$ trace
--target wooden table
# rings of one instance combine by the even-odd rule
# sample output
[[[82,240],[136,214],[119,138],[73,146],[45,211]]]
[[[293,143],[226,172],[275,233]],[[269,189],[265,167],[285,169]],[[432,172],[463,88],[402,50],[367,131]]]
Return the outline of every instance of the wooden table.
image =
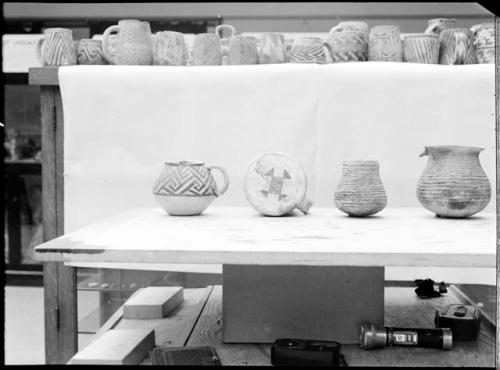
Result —
[[[250,207],[220,207],[214,206],[198,217],[171,217],[159,208],[136,209],[62,236],[36,247],[35,256],[42,261],[85,262],[125,262],[154,263],[223,264],[224,294],[223,334],[225,343],[271,343],[276,336],[300,336],[307,338],[337,339],[343,343],[357,343],[359,322],[364,321],[382,324],[384,313],[384,266],[420,266],[495,267],[495,215],[486,211],[475,217],[463,220],[437,218],[423,208],[389,208],[374,218],[349,218],[333,208],[314,207],[307,216],[297,212],[288,217],[275,218],[261,216]],[[70,297],[73,291],[58,292]],[[288,322],[298,323],[292,328]]]
[[[210,286],[204,289],[185,289],[183,304],[165,319],[123,319],[123,309],[121,308],[100,328],[93,340],[109,330],[116,329],[148,328],[155,329],[156,345],[169,347],[188,346],[214,346],[223,365],[270,365],[270,345],[242,344],[224,344],[221,339],[222,335],[221,319],[222,313],[222,286]],[[476,341],[455,343],[450,351],[434,349],[391,347],[371,351],[363,350],[357,345],[342,345],[342,351],[349,366],[438,366],[493,367],[495,360],[495,330],[487,321],[483,319],[480,336]],[[402,287],[385,287],[385,325],[405,327],[433,327],[434,312],[451,303],[466,303],[457,287],[450,286],[447,293],[441,297],[430,299],[419,299],[412,288]],[[148,355],[141,364],[150,366],[151,362]]]

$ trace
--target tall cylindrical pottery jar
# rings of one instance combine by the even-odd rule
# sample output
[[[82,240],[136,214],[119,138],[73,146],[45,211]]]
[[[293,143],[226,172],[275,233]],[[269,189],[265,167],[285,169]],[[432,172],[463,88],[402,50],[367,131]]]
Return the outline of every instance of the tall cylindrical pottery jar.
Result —
[[[363,217],[375,214],[379,212],[385,208],[387,204],[387,198],[379,173],[379,163],[376,161],[363,161],[358,160],[354,161],[344,161],[342,169],[342,174],[334,196],[336,207],[350,216],[359,217]]]
[[[484,209],[490,201],[491,195],[491,189],[489,181],[479,162],[479,154],[483,148],[448,145],[450,146],[427,146],[421,156],[429,156],[429,160],[417,186],[417,198],[424,207],[439,217],[458,218],[465,218],[477,213]]]

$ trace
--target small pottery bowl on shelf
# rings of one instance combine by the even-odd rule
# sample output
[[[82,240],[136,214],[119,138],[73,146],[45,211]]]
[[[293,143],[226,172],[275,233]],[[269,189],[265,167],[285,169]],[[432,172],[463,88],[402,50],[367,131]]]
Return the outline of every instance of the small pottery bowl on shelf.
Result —
[[[344,161],[342,169],[342,174],[336,190],[334,198],[336,207],[343,212],[353,217],[364,217],[376,214],[384,209],[387,204],[387,198],[379,173],[379,165],[377,161],[363,161],[358,160],[354,161]]]
[[[417,186],[417,198],[426,209],[434,213],[439,217],[454,218],[463,218],[471,216],[483,210],[489,202],[491,197],[491,187],[488,179],[479,162],[479,154],[483,148],[448,145],[444,146],[427,146],[421,156],[430,156],[427,164]]]
[[[201,214],[212,202],[217,197],[221,195],[227,190],[229,183],[227,172],[222,167],[216,166],[205,166],[204,163],[198,162],[181,161],[177,163],[172,163],[166,162],[159,176],[153,186],[153,194],[162,207],[169,215],[176,216],[188,216]],[[221,190],[218,190],[216,182],[211,172],[215,169],[219,170],[222,174],[224,178],[224,184]]]

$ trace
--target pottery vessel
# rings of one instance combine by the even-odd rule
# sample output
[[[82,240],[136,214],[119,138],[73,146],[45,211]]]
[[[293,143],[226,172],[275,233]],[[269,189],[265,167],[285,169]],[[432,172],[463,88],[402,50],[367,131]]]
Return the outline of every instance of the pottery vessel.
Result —
[[[484,209],[490,201],[491,195],[491,189],[489,181],[479,162],[479,154],[483,148],[448,145],[450,146],[427,146],[421,156],[429,156],[427,164],[417,186],[417,198],[425,208],[440,217],[459,218],[465,218],[477,213]]]
[[[291,212],[295,209],[299,209],[302,213],[307,213],[312,205],[312,202],[306,197],[307,185],[307,178],[305,172],[298,162],[292,157],[286,154],[279,152],[268,152],[258,156],[248,167],[244,182],[244,189],[246,197],[250,204],[259,212],[268,216],[280,216],[285,215]]]
[[[408,34],[403,37],[403,58],[405,62],[429,64],[439,64],[439,36],[432,34]]]
[[[334,63],[341,62],[356,62],[368,60],[368,35],[364,31],[354,30],[335,31],[332,28],[325,42],[330,54],[331,61]]]
[[[60,66],[73,65],[77,64],[77,59],[76,54],[75,43],[72,36],[72,30],[63,28],[49,28],[44,31],[44,35],[38,42],[36,48],[37,57],[42,66]]]
[[[153,194],[165,211],[169,214],[175,216],[180,216],[199,215],[211,204],[213,200],[224,193],[227,189],[229,185],[229,179],[226,170],[219,166],[206,166],[201,162],[194,162],[183,161],[179,162],[166,162],[159,176],[155,182],[153,188]],[[222,173],[224,180],[223,188],[219,190],[216,182],[212,174],[212,170],[218,170]]]
[[[153,64],[153,45],[150,27],[148,22],[136,20],[120,20],[117,25],[109,26],[103,34],[102,44],[104,55],[109,64],[124,65],[149,65]],[[114,53],[112,51],[110,47],[110,37],[113,32],[117,32],[117,36]]]
[[[228,65],[229,63],[228,58],[229,44],[232,38],[236,35],[236,31],[235,27],[229,24],[222,24],[215,27],[214,33],[220,37],[220,44],[222,56],[222,65]]]
[[[335,204],[338,209],[350,216],[357,217],[363,217],[373,215],[383,210],[387,204],[387,197],[379,173],[379,163],[376,161],[344,161],[342,169],[342,174],[334,195]]]
[[[466,28],[452,28],[444,30],[440,34],[440,64],[452,65],[463,64],[476,64],[476,57],[474,43],[474,32]]]
[[[267,33],[262,36],[260,44],[259,55],[259,64],[272,64],[285,63],[287,58],[286,57],[286,52],[285,39],[282,34],[271,33]]]
[[[195,35],[193,44],[192,55],[192,65],[198,66],[203,65],[222,65],[222,59],[221,40],[218,34],[212,33],[201,33]]]
[[[351,31],[358,31],[364,33],[366,36],[366,40],[368,41],[369,30],[369,26],[366,22],[360,21],[344,21],[340,23],[336,26],[332,28],[331,27],[330,33],[336,32]]]
[[[165,65],[178,66],[187,65],[188,57],[188,49],[183,34],[179,32],[169,31],[162,31],[155,34],[153,38],[153,65]]]
[[[443,30],[456,27],[456,19],[452,18],[437,18],[433,19],[428,20],[428,26],[426,30],[425,31],[426,34],[434,34],[439,36],[439,35]]]
[[[477,63],[483,64],[488,63],[495,63],[495,28],[494,23],[485,23],[481,24],[475,25],[470,29],[474,34],[474,41],[475,51]]]
[[[107,64],[103,52],[102,47],[102,43],[100,40],[88,39],[82,39],[79,43],[77,49],[77,58],[78,64],[86,65],[100,65]]]
[[[289,56],[289,63],[315,63],[322,64],[329,63],[330,59],[329,55],[330,53],[326,46],[321,38],[315,37],[300,37],[295,39],[291,48]]]
[[[391,25],[382,25],[380,26],[375,26],[371,29],[369,37],[369,54],[368,61],[382,61],[403,62],[403,57],[402,42],[399,27]]]
[[[227,62],[229,65],[233,65],[258,64],[258,55],[257,40],[255,37],[249,36],[236,35],[230,39],[227,53],[228,57]]]

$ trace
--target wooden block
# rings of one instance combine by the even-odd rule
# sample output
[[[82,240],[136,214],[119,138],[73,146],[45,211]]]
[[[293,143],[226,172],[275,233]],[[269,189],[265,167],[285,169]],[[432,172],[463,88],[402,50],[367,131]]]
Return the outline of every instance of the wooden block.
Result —
[[[360,327],[363,322],[372,322],[380,325],[384,325],[384,267],[310,266],[223,265],[223,339],[225,343],[271,343],[282,337],[321,340],[334,340],[343,343],[359,343]]]
[[[119,329],[117,330],[110,330],[75,355],[69,362],[69,364],[92,364],[115,365],[135,365],[139,364],[154,346],[155,342],[154,330],[148,329]]]
[[[129,319],[153,319],[162,318],[166,316],[183,301],[183,287],[148,287],[139,293],[128,299],[123,306],[124,310],[124,318]]]

